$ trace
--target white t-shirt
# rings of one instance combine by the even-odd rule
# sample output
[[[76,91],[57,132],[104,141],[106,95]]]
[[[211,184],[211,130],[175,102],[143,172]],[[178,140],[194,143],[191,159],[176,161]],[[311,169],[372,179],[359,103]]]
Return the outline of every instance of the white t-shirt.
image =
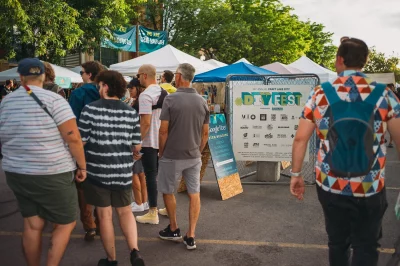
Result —
[[[142,147],[150,147],[155,149],[159,149],[159,130],[161,123],[160,119],[161,109],[152,110],[152,106],[157,104],[157,102],[161,94],[161,86],[153,84],[148,87],[140,94],[139,99],[139,115],[148,114],[152,114],[150,128],[142,143]]]
[[[75,163],[58,129],[58,126],[75,117],[67,101],[61,96],[53,92],[34,86],[28,86],[35,94],[46,106],[53,118],[50,117],[26,91],[23,87],[21,87],[3,99],[0,105],[0,139],[2,146],[2,152],[3,156],[2,165],[3,170],[8,172],[31,175],[50,175],[72,171],[76,169]]]

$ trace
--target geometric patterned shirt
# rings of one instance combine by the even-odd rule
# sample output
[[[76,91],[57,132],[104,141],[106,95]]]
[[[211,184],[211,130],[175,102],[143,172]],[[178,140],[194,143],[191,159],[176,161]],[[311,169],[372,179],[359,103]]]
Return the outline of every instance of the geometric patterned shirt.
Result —
[[[316,130],[319,144],[315,169],[316,175],[316,183],[323,189],[328,192],[349,196],[358,197],[369,197],[381,191],[384,186],[386,154],[385,135],[387,128],[387,123],[391,118],[400,118],[400,104],[398,99],[390,89],[386,88],[376,105],[374,111],[374,142],[373,149],[375,157],[371,170],[368,174],[364,176],[348,178],[344,177],[337,177],[331,172],[328,164],[324,162],[325,157],[329,150],[329,146],[327,138],[327,134],[329,127],[329,119],[324,117],[329,105],[328,101],[320,85],[311,91],[301,117],[316,124]],[[364,73],[351,70],[347,70],[340,74],[332,84],[341,100],[349,102],[356,102],[365,100],[375,87],[376,83],[371,81]]]

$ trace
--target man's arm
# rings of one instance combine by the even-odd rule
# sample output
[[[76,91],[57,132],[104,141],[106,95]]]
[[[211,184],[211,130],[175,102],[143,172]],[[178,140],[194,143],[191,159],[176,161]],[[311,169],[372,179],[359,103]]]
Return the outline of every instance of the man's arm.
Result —
[[[209,124],[203,124],[202,131],[202,135],[200,147],[200,151],[201,153],[204,149],[208,140],[209,130]]]
[[[400,118],[392,118],[387,122],[388,130],[395,144],[399,158],[400,158]]]
[[[70,152],[73,157],[77,162],[78,168],[79,168],[76,175],[76,179],[79,183],[86,179],[86,163],[83,145],[79,131],[76,123],[76,119],[71,119],[58,126],[58,128],[64,141],[68,144]]]
[[[314,130],[315,130],[315,124],[305,119],[301,118],[300,121],[299,126],[294,139],[292,150],[292,172],[296,173],[301,172],[301,170],[305,155],[307,148],[308,142],[312,135]]]
[[[151,119],[152,115],[150,114],[143,114],[141,115],[140,116],[140,125],[141,139],[143,140],[147,135],[150,129],[151,123]]]
[[[159,157],[161,158],[163,154],[165,147],[166,142],[168,138],[168,135],[169,121],[163,120],[162,119],[161,124],[159,131]]]

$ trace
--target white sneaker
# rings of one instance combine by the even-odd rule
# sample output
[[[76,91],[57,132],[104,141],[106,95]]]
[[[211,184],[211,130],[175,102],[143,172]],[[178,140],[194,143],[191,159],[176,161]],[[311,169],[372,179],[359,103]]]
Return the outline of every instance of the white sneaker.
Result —
[[[139,205],[135,202],[132,202],[131,205],[132,212],[143,212],[144,210],[144,204]]]
[[[168,213],[166,208],[162,208],[164,209],[159,209],[159,214],[164,216],[168,216]]]
[[[144,211],[149,210],[149,204],[150,203],[146,202],[142,204],[144,205]]]
[[[136,220],[138,223],[147,224],[159,224],[158,210],[156,209],[150,209],[148,213],[142,216],[136,216]]]

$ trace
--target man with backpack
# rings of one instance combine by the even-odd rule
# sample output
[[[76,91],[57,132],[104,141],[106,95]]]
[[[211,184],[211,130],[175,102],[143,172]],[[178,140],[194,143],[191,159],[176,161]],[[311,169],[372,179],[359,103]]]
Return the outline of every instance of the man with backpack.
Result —
[[[396,145],[400,147],[400,106],[399,101],[392,91],[383,84],[372,82],[361,70],[367,62],[369,52],[368,47],[362,40],[351,38],[343,38],[337,52],[335,67],[339,76],[333,83],[326,82],[312,91],[304,109],[293,145],[291,179],[290,192],[301,201],[305,192],[301,169],[308,142],[315,129],[320,142],[315,170],[318,197],[323,209],[329,242],[329,261],[331,266],[377,266],[379,254],[378,249],[381,236],[382,219],[387,207],[385,185],[385,165],[386,157],[385,134],[387,129],[392,136]],[[352,263],[350,265],[350,244],[353,249]]]
[[[157,198],[158,194],[157,187],[158,161],[159,139],[159,130],[161,123],[160,118],[161,110],[164,98],[169,94],[157,84],[156,77],[156,68],[153,66],[148,64],[140,67],[137,76],[141,86],[146,89],[139,95],[139,106],[140,124],[142,143],[142,162],[146,178],[149,206],[149,211],[146,215],[136,217],[137,222],[148,224],[158,224],[159,222],[157,203]]]

